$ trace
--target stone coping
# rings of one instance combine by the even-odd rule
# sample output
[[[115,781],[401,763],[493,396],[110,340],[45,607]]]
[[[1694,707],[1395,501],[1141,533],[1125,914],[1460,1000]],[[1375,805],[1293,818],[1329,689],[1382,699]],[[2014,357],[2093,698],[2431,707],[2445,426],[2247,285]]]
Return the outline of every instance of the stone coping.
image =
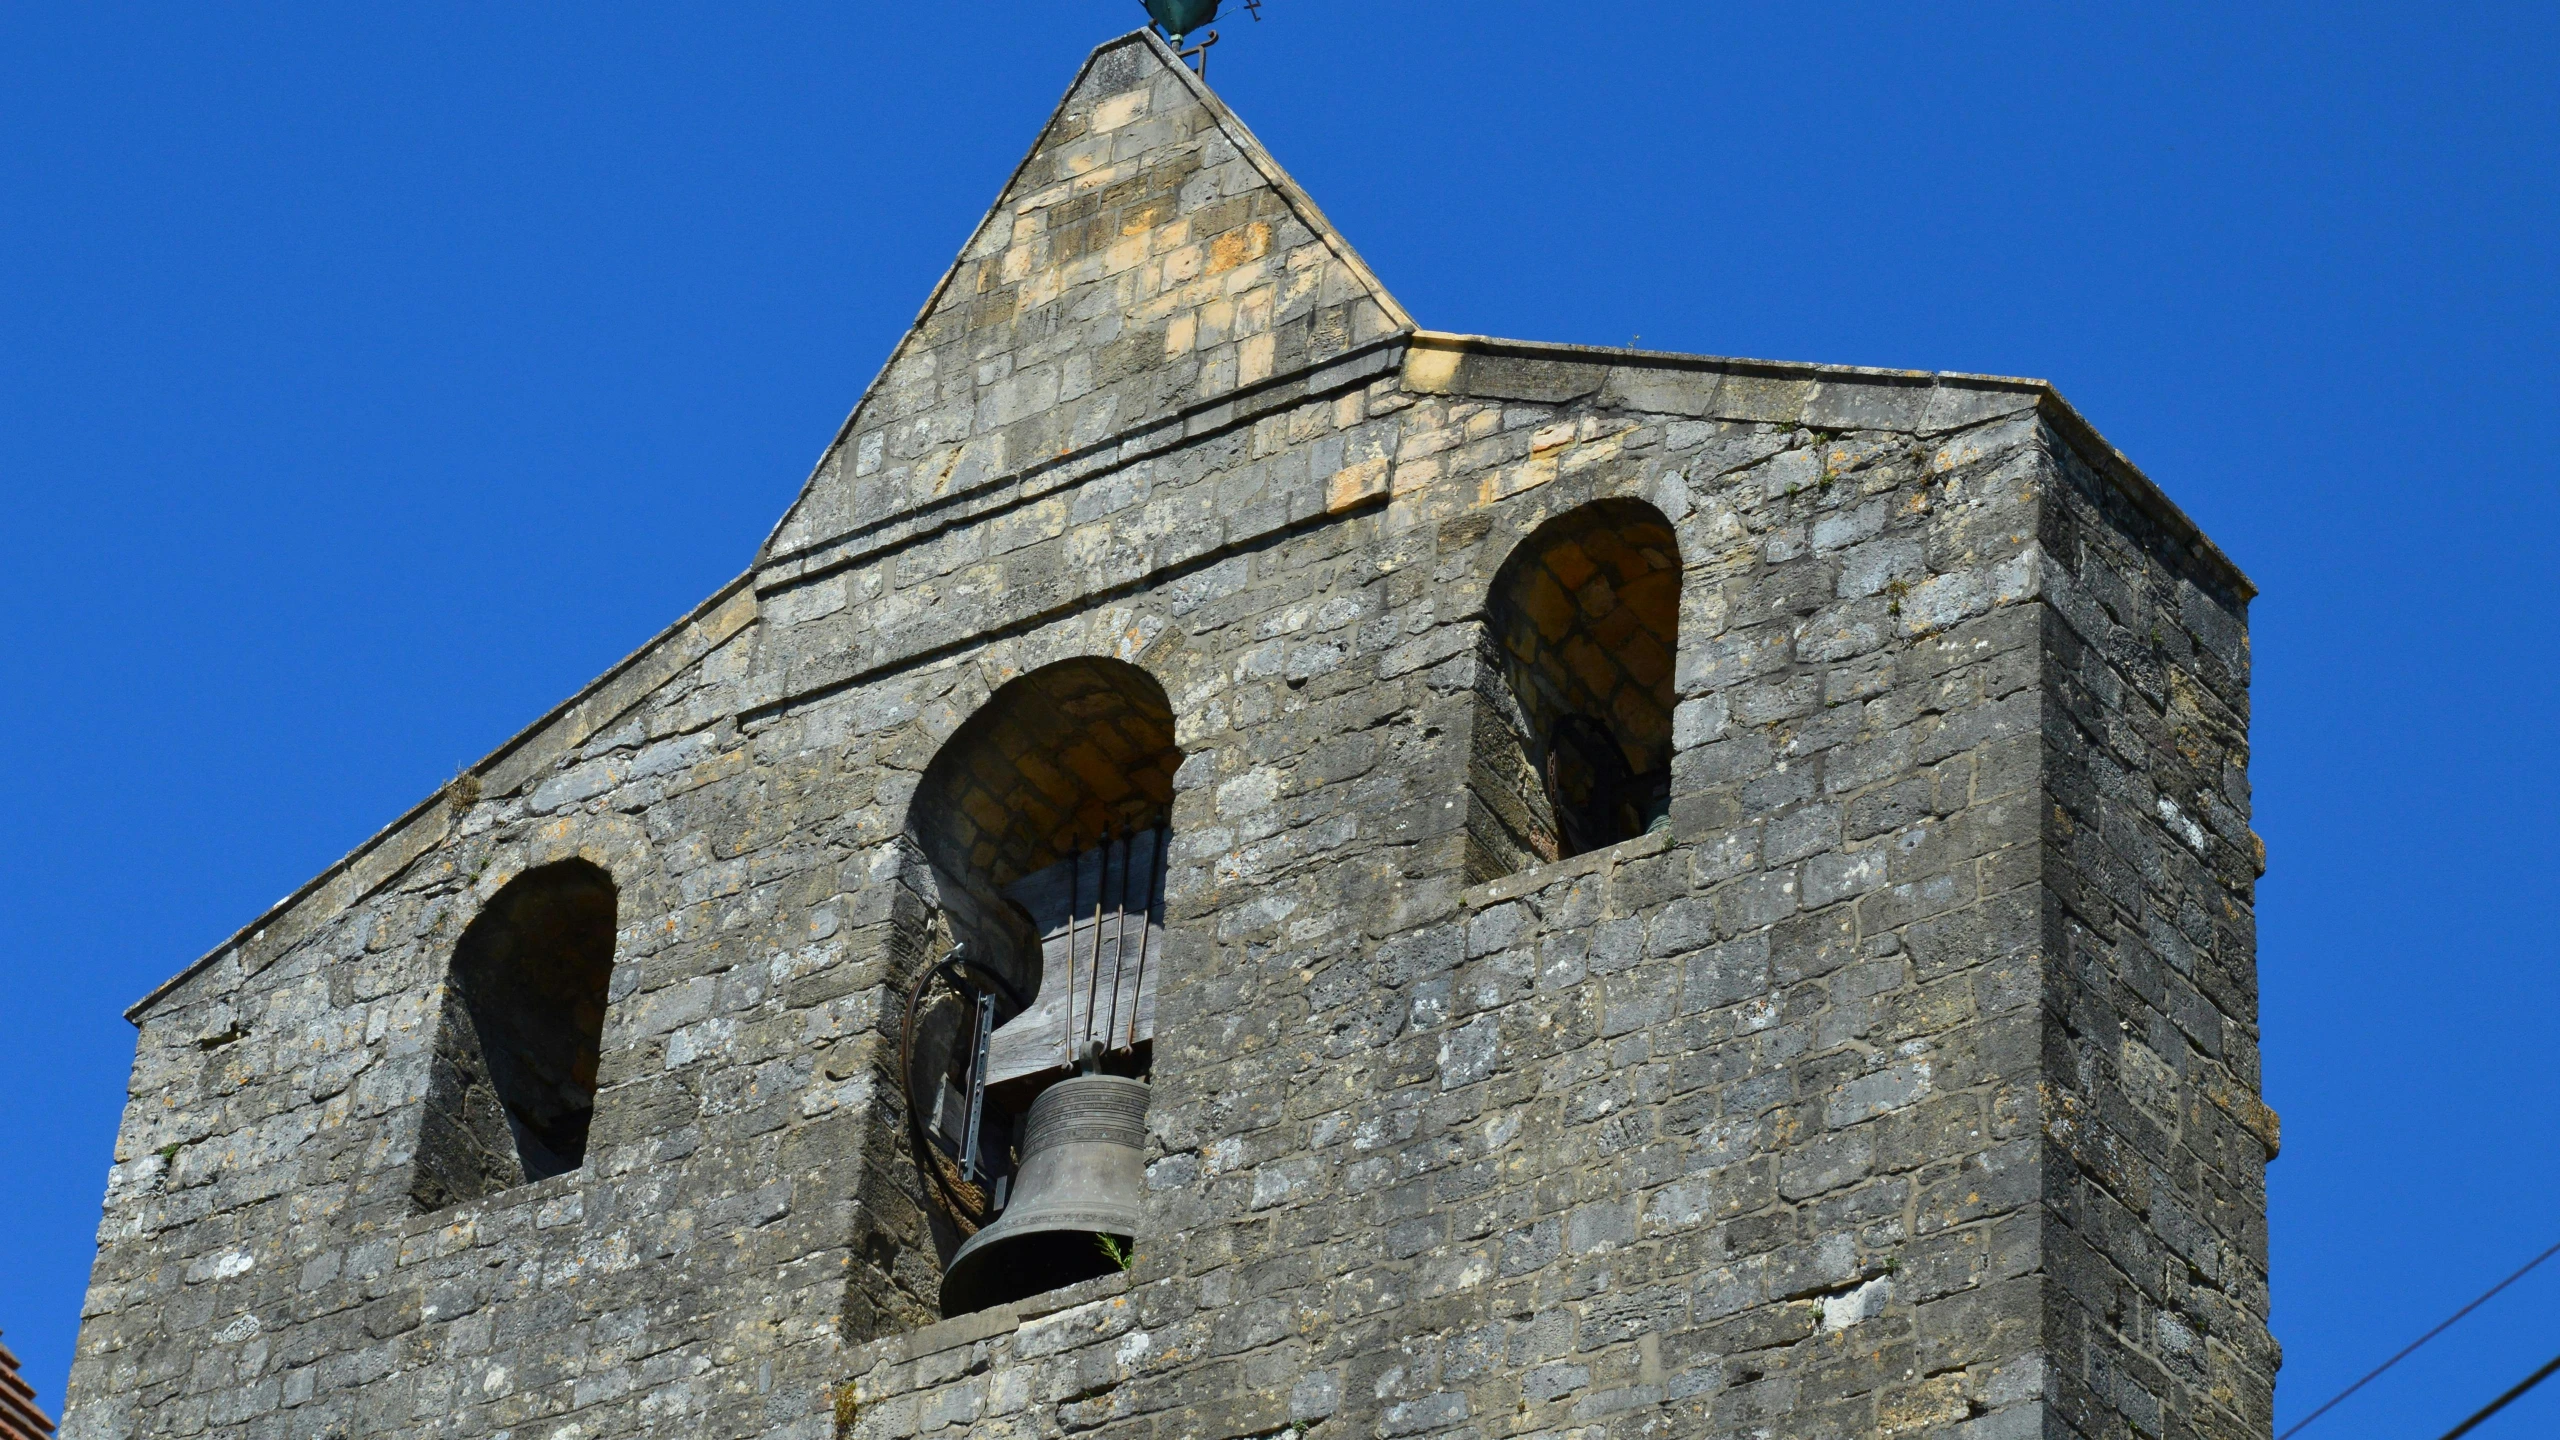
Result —
[[[1902,429],[1924,434],[1970,426],[2003,413],[2001,397],[2017,397],[2007,410],[2037,409],[2141,510],[2244,602],[2258,594],[2256,585],[2149,476],[2118,450],[2046,379],[1764,360],[1510,339],[1418,329],[1409,337],[1405,377],[1408,390],[1556,404],[1592,396],[1603,406],[1832,429]],[[1686,372],[1697,378],[1672,393],[1644,381],[1647,373]]]
[[[1617,865],[1663,853],[1675,847],[1679,841],[1668,826],[1605,847],[1528,868],[1466,889],[1460,895],[1461,908],[1472,911],[1530,894],[1566,879],[1614,869]]]
[[[336,884],[347,887],[336,909],[363,899],[445,839],[455,801],[491,788],[500,794],[572,746],[584,743],[673,673],[726,642],[756,619],[758,608],[751,569],[727,582],[694,608],[422,800],[128,1007],[123,1016],[138,1027],[147,1012],[188,980],[264,937],[264,932],[313,895]]]
[[[1091,1303],[1125,1295],[1131,1287],[1127,1273],[1103,1276],[1006,1304],[936,1322],[908,1332],[879,1337],[850,1348],[851,1374],[858,1376],[883,1360],[906,1363],[1010,1333],[1029,1321]]]
[[[502,1223],[522,1211],[536,1214],[535,1229],[562,1222],[553,1215],[573,1199],[581,1212],[592,1173],[583,1165],[558,1174],[515,1184],[455,1201],[433,1211],[411,1211],[398,1218],[395,1232],[405,1252],[424,1237],[429,1244],[468,1248],[491,1222]]]

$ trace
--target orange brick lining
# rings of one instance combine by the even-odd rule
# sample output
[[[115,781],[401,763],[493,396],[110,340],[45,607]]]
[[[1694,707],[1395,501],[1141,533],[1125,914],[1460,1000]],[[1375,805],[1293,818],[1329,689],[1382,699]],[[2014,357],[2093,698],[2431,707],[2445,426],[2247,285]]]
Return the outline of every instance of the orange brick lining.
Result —
[[[1097,843],[1102,836],[1149,828],[1163,823],[1170,809],[1173,775],[1183,758],[1173,739],[1173,716],[1161,687],[1141,669],[1118,661],[1089,657],[1055,664],[1007,683],[954,735],[928,768],[915,802],[919,828],[936,863],[965,870],[996,890]]]
[[[1563,716],[1581,714],[1602,722],[1623,749],[1629,768],[1640,776],[1668,770],[1681,570],[1676,537],[1661,513],[1642,501],[1608,500],[1577,508],[1539,528],[1507,559],[1493,586],[1490,616],[1514,692],[1542,746]]]

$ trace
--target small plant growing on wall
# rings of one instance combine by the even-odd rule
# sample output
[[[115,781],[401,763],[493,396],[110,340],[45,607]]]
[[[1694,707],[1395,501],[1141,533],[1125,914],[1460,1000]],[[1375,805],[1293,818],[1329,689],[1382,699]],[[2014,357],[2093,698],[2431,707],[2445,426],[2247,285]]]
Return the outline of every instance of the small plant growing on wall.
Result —
[[[1095,1239],[1097,1247],[1103,1256],[1118,1270],[1125,1273],[1131,1269],[1134,1262],[1134,1242],[1113,1235],[1097,1233]]]

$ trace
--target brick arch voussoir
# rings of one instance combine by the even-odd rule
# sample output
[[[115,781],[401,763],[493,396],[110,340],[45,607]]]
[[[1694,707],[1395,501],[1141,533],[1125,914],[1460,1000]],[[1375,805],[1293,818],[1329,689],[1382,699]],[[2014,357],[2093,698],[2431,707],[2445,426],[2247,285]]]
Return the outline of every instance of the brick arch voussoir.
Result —
[[[1623,461],[1553,481],[1496,506],[1484,543],[1477,547],[1473,569],[1479,602],[1489,607],[1493,584],[1529,540],[1551,522],[1597,503],[1619,500],[1641,502],[1656,511],[1666,523],[1674,539],[1684,577],[1697,563],[1681,525],[1694,508],[1685,482],[1678,473],[1656,474],[1644,467]]]

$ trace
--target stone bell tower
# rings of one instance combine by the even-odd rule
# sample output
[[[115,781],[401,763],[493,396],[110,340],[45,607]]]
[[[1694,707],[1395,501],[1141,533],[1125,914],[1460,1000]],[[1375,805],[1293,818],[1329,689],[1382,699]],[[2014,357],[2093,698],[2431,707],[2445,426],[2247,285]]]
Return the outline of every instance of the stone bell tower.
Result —
[[[2271,1426],[2263,1184],[2276,1124],[2258,1098],[2245,576],[2046,383],[1501,341],[1421,329],[1225,105],[1151,33],[1097,49],[759,555],[699,608],[135,1006],[137,1056],[70,1393],[66,1437],[1207,1437],[2262,1437]]]

